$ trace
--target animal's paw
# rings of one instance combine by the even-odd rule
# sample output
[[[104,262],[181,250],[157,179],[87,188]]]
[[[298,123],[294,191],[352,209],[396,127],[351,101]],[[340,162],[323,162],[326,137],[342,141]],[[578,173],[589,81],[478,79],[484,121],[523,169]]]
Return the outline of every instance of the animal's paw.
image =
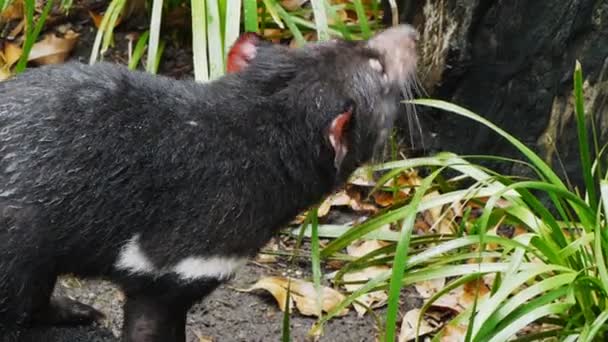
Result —
[[[57,297],[51,299],[49,307],[45,313],[39,317],[38,322],[53,325],[86,325],[94,322],[103,320],[105,316],[103,313],[90,306],[65,297]]]

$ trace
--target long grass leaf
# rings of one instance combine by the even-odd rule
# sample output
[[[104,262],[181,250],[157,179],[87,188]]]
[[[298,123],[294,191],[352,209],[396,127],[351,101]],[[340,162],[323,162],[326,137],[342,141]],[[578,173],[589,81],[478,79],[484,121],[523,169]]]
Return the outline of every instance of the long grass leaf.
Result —
[[[573,305],[569,303],[557,303],[553,304],[550,304],[536,308],[523,315],[492,337],[492,339],[488,342],[503,342],[509,340],[509,338],[531,323],[542,317],[552,315],[563,314]]]
[[[209,70],[207,52],[206,9],[205,0],[191,0],[192,14],[192,33],[193,59],[195,80],[199,82],[205,82],[209,80]]]
[[[25,0],[26,14],[26,20],[27,24],[26,33],[26,39],[24,43],[22,53],[15,68],[15,72],[19,73],[25,70],[28,60],[30,52],[42,29],[54,2],[53,0],[48,0],[45,5],[41,14],[35,26],[33,23],[33,19],[35,4],[35,0]]]
[[[372,35],[372,34],[365,11],[365,9],[361,0],[353,0],[354,6],[355,4],[355,9],[357,16],[358,22],[364,39],[369,39]]]
[[[606,229],[605,226],[603,228],[599,223],[595,228],[594,254],[595,258],[596,265],[598,269],[599,277],[603,286],[604,292],[608,295],[608,271],[605,256],[604,254],[607,249],[606,246],[602,246],[604,240],[602,237],[602,229]],[[602,180],[600,183],[600,190],[604,215],[604,219],[608,218],[608,181]]]
[[[140,62],[141,58],[143,55],[149,36],[149,31],[145,31],[139,38],[133,51],[133,55],[129,61],[128,68],[132,70],[136,69],[139,62]]]
[[[224,65],[224,54],[223,39],[221,31],[221,27],[220,14],[218,6],[218,0],[206,0],[207,10],[207,34],[208,44],[207,48],[209,59],[209,79],[213,80],[223,75],[225,70]]]
[[[244,26],[246,32],[258,32],[258,9],[256,0],[243,0],[243,6]]]
[[[583,177],[590,204],[595,209],[597,209],[597,199],[595,185],[593,180],[592,167],[590,152],[589,140],[587,130],[584,105],[582,68],[580,62],[577,61],[575,67],[574,75],[573,79],[574,83],[575,110],[579,143],[579,149],[582,167]]]
[[[327,16],[325,5],[325,0],[311,0],[313,11],[317,35],[317,39],[320,41],[324,41],[330,39],[329,30]]]
[[[163,0],[153,0],[152,7],[151,17],[150,22],[150,32],[148,48],[147,62],[146,66],[146,70],[151,73],[155,73],[158,52],[160,39],[161,21],[163,4]],[[192,0],[195,2],[198,0]]]
[[[240,25],[241,7],[241,0],[227,0],[226,7],[225,27],[224,46],[224,62],[226,62],[225,59],[230,49],[239,36]]]
[[[582,342],[591,342],[595,341],[596,336],[602,328],[606,329],[605,323],[608,319],[608,311],[603,311],[589,327],[589,329],[584,331],[581,335],[579,341]]]
[[[417,207],[425,194],[431,186],[433,181],[440,173],[444,169],[438,169],[424,179],[407,208],[402,226],[400,239],[397,245],[389,288],[388,308],[386,314],[385,341],[392,341],[394,340],[399,302],[400,293],[401,293],[403,273],[405,272],[410,239],[418,210]]]

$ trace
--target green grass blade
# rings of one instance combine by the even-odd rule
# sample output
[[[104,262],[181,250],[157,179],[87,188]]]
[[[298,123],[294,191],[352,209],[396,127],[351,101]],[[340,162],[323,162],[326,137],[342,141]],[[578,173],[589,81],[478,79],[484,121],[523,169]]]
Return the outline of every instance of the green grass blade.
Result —
[[[597,207],[597,199],[593,177],[589,141],[586,124],[585,111],[584,106],[582,69],[581,64],[577,61],[575,66],[574,79],[575,110],[578,134],[580,155],[584,182],[589,199],[590,204],[596,211]]]
[[[584,330],[580,337],[579,342],[591,342],[595,341],[596,336],[602,328],[606,329],[605,323],[608,319],[608,311],[603,311],[590,326],[588,330]]]
[[[604,240],[602,237],[602,229],[606,229],[605,227],[599,224],[595,227],[594,254],[600,279],[605,293],[608,294],[608,273],[607,266],[604,254],[607,249],[606,246],[601,246]],[[608,181],[602,180],[600,183],[600,190],[602,202],[603,209],[605,214],[604,217],[608,219]]]
[[[209,79],[212,80],[216,79],[224,74],[224,54],[223,39],[221,31],[221,27],[220,14],[217,0],[206,0],[207,10],[207,34],[208,44],[207,48],[209,59]]]
[[[205,82],[209,80],[209,70],[207,54],[206,10],[205,0],[191,0],[192,14],[192,32],[193,60],[195,80],[199,82]]]
[[[229,51],[232,46],[237,39],[239,35],[240,26],[241,6],[241,0],[227,0],[226,8],[225,29],[224,52],[224,62]]]
[[[293,20],[294,16],[290,15],[281,5],[274,0],[264,0],[264,2],[268,4],[266,7],[267,10],[273,9],[277,14],[285,23],[293,35],[295,40],[296,40],[297,46],[303,46],[306,42],[300,30],[297,26]]]
[[[26,12],[27,29],[26,30],[26,38],[23,47],[22,53],[15,68],[15,73],[19,73],[25,70],[28,60],[30,52],[38,37],[43,27],[54,2],[53,0],[48,0],[45,5],[41,14],[35,26],[34,25],[33,20],[35,5],[35,0],[26,0],[24,4]]]
[[[577,274],[573,272],[570,273],[560,274],[543,280],[519,292],[504,302],[492,316],[482,323],[481,328],[477,335],[480,336],[487,336],[510,314],[532,299],[545,293],[569,284],[576,280]]]
[[[258,9],[256,0],[243,0],[243,6],[244,26],[246,32],[258,32]]]
[[[321,276],[320,256],[319,247],[318,224],[318,217],[317,208],[311,209],[311,222],[312,236],[311,243],[312,263],[312,267],[313,279],[316,295],[316,301],[318,313],[318,317],[321,317],[322,313],[322,299]]]
[[[361,0],[353,0],[354,6],[355,4],[355,9],[360,28],[361,28],[362,35],[364,39],[369,39],[372,35],[372,34],[367,18],[365,11],[365,9]]]
[[[109,15],[109,20],[103,31],[103,39],[100,53],[103,55],[107,50],[110,46],[113,41],[113,33],[118,19],[125,6],[126,0],[115,0],[115,6],[112,7],[112,9],[107,11],[105,15]]]
[[[506,278],[496,293],[485,302],[476,316],[476,320],[472,330],[475,337],[478,334],[483,324],[489,324],[488,318],[504,304],[505,300],[529,280],[545,272],[542,268],[527,272],[519,272]]]
[[[149,31],[145,31],[139,38],[135,47],[133,51],[133,55],[129,61],[128,68],[132,70],[136,69],[143,55],[149,36]]]
[[[151,16],[150,23],[150,34],[149,39],[147,61],[146,70],[151,73],[155,73],[157,63],[157,59],[160,39],[161,21],[163,2],[163,0],[153,0]]]
[[[418,207],[424,195],[431,186],[434,179],[439,175],[443,168],[435,171],[423,180],[420,186],[416,191],[414,196],[407,208],[402,226],[400,239],[397,245],[389,288],[388,308],[386,314],[385,341],[394,341],[400,294],[401,293],[403,273],[405,272],[410,239],[416,217]]]
[[[109,5],[102,19],[97,31],[91,52],[91,55],[89,59],[89,64],[91,65],[95,63],[98,59],[102,40],[112,13],[120,0],[112,0]]]
[[[568,303],[555,303],[539,307],[531,310],[513,322],[495,335],[493,337],[489,342],[503,342],[507,340],[529,324],[543,317],[551,315],[565,314],[572,304]]]
[[[330,39],[329,30],[325,2],[327,0],[311,0],[313,11],[317,35],[317,39],[320,41],[324,41]]]
[[[284,25],[278,13],[278,9],[283,7],[280,4],[273,0],[273,1],[266,0],[262,0],[265,6],[266,10],[273,20],[277,25],[280,29],[284,29]]]
[[[451,112],[470,119],[482,124],[497,133],[508,141],[530,160],[533,165],[544,175],[549,182],[561,187],[566,188],[562,181],[555,173],[539,156],[513,136],[484,118],[474,113],[469,110],[454,104],[442,100],[420,99],[410,100],[404,102],[426,106]]]
[[[282,332],[281,342],[291,342],[290,327],[290,315],[291,307],[290,309],[291,287],[291,280],[292,279],[288,278],[287,291],[285,298],[285,309],[283,313]]]
[[[352,36],[349,30],[346,25],[342,19],[338,14],[335,8],[327,1],[325,1],[326,9],[326,10],[329,14],[335,23],[335,25],[340,33],[341,33],[341,37],[346,40],[351,40]]]

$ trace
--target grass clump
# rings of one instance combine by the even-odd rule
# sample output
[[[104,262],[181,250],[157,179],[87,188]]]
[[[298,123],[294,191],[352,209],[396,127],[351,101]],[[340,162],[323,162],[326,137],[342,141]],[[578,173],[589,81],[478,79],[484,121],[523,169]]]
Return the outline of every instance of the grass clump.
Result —
[[[476,158],[444,153],[429,157],[397,161],[375,166],[374,170],[382,173],[377,187],[386,187],[385,183],[400,173],[414,168],[427,171],[427,175],[407,200],[352,228],[344,227],[343,234],[330,242],[320,252],[320,257],[326,259],[340,255],[345,247],[359,239],[369,239],[371,234],[388,223],[397,228],[397,234],[378,234],[374,237],[393,242],[386,247],[349,262],[332,279],[336,285],[344,285],[344,274],[374,265],[389,265],[388,271],[368,281],[327,315],[319,320],[313,331],[318,330],[339,311],[354,302],[363,294],[380,289],[388,290],[389,298],[382,332],[384,341],[393,341],[396,335],[401,290],[404,286],[439,278],[448,278],[448,284],[425,302],[419,320],[443,295],[463,285],[474,284],[474,301],[434,334],[434,342],[459,330],[464,341],[504,341],[512,339],[526,341],[553,338],[570,341],[601,341],[608,331],[608,269],[606,264],[608,236],[608,174],[601,174],[604,169],[596,136],[589,138],[583,100],[581,66],[577,63],[574,75],[575,106],[581,156],[581,169],[586,189],[584,193],[567,187],[549,165],[530,149],[511,135],[480,116],[466,109],[447,102],[423,99],[409,101],[414,104],[451,112],[485,125],[519,150],[527,160],[520,162],[532,169],[537,176],[533,179],[520,179],[497,174],[475,163]],[[432,208],[439,208],[445,213],[458,206],[462,207],[475,202],[481,213],[476,216],[465,210],[459,223],[454,218],[450,223],[452,232],[439,235],[412,235],[417,216]],[[501,227],[515,227],[516,233],[506,236],[500,233]],[[438,191],[438,196],[424,196],[432,191]],[[462,188],[464,179],[470,185]]]

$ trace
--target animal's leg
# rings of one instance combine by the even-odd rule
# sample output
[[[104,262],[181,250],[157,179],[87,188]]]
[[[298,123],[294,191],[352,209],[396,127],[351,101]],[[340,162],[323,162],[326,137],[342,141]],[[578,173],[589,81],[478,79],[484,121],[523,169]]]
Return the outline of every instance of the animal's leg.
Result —
[[[6,331],[19,331],[28,326],[34,325],[89,324],[103,317],[100,312],[86,305],[67,298],[51,298],[57,277],[53,270],[53,263],[44,258],[28,258],[22,252],[21,257],[13,257],[5,252],[0,258],[0,308],[0,336]]]
[[[126,342],[185,342],[186,338],[185,330],[187,313],[194,303],[211,293],[218,285],[218,281],[213,280],[206,282],[200,282],[194,286],[180,287],[176,284],[162,292],[157,285],[152,285],[153,291],[131,293],[127,292],[127,298],[124,308],[124,317],[122,339]]]
[[[102,319],[106,316],[105,315],[91,306],[84,304],[66,297],[55,297],[50,299],[50,301],[47,307],[38,313],[34,319],[34,323],[54,325],[86,325]]]

